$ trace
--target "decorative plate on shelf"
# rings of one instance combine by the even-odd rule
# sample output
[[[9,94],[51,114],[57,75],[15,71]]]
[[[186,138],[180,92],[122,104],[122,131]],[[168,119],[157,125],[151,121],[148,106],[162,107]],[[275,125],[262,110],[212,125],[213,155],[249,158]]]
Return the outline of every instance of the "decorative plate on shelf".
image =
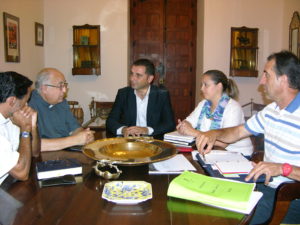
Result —
[[[143,181],[111,181],[113,182],[106,183],[103,190],[102,197],[102,198],[115,203],[124,204],[136,204],[147,200],[152,198],[152,188],[151,184]]]
[[[110,138],[97,140],[91,143],[84,146],[82,152],[87,156],[96,160],[102,161],[106,161],[110,162],[114,164],[125,165],[139,165],[156,162],[168,159],[176,155],[177,151],[176,147],[173,144],[159,140],[147,137],[133,138],[126,138],[119,137],[115,138]]]

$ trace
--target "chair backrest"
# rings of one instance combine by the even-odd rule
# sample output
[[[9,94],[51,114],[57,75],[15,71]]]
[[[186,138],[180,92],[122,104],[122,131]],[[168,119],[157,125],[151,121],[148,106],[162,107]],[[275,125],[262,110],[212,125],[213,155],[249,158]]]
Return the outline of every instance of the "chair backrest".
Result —
[[[242,105],[242,108],[245,108],[250,106],[250,116],[245,116],[245,120],[249,119],[249,118],[257,112],[262,110],[266,105],[258,103],[253,102],[253,99],[251,98],[250,102],[246,103],[247,104]]]
[[[251,99],[251,109],[250,107],[251,116],[255,113],[262,110],[266,105],[253,102],[253,99]]]
[[[84,119],[84,115],[83,110],[79,105],[78,101],[68,101],[68,103],[70,107],[70,109],[74,116],[77,120],[80,125],[82,125]]]
[[[283,183],[278,187],[276,191],[276,195],[271,218],[264,224],[273,225],[281,224],[288,211],[291,201],[295,200],[300,198],[300,191],[299,193],[300,187],[300,182],[294,182],[290,183]]]
[[[90,110],[90,114],[91,118],[94,118],[99,117],[104,120],[108,117],[108,115],[110,112],[114,103],[115,102],[105,102],[95,101],[93,97],[92,100],[89,106]]]

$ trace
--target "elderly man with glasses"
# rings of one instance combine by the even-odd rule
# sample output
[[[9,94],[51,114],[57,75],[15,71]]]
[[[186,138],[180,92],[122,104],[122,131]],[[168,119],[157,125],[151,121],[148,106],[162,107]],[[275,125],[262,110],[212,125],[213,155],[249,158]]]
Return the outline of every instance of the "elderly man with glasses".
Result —
[[[67,85],[64,75],[59,70],[52,68],[45,68],[39,72],[35,84],[36,90],[33,90],[29,105],[38,112],[38,127],[41,138],[41,151],[53,151],[62,149],[76,145],[84,145],[94,140],[94,136],[93,131],[81,128],[76,119],[75,119],[65,98],[67,90]]]

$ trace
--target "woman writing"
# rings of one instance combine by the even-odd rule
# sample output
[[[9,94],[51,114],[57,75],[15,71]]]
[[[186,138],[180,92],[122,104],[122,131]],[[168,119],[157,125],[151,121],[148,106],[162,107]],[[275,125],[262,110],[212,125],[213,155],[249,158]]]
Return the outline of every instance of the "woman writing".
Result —
[[[228,79],[224,73],[218,70],[209,70],[203,74],[201,90],[204,98],[187,118],[183,121],[178,120],[177,130],[181,134],[190,135],[195,137],[203,132],[213,129],[217,129],[235,126],[244,123],[244,115],[241,107],[236,100],[238,96],[238,89],[234,81],[230,79]],[[239,152],[245,155],[251,155],[253,151],[253,147],[250,138],[246,138],[229,145],[221,142],[216,142],[217,145],[229,151]]]

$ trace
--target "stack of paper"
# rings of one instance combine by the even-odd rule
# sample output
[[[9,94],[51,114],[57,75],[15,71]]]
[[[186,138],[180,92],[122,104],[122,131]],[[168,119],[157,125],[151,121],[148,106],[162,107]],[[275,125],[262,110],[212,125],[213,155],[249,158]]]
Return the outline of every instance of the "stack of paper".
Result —
[[[187,135],[182,135],[177,132],[179,131],[172,131],[174,132],[166,133],[164,136],[164,141],[170,142],[179,147],[185,148],[189,148],[191,149],[193,144],[195,143],[195,137]]]
[[[223,174],[247,174],[251,171],[253,167],[251,162],[249,161],[232,161],[234,162],[228,161],[221,161],[223,162],[218,162],[215,164],[219,171]]]
[[[207,164],[212,164],[214,169],[218,169],[221,174],[247,174],[251,171],[253,167],[251,162],[240,153],[236,152],[225,151],[217,150],[212,150],[211,152],[206,155],[205,156],[205,160],[204,160],[202,155],[200,154],[201,159]]]
[[[170,159],[155,163],[150,164],[149,167],[149,174],[179,174],[187,170],[192,171],[196,171],[195,167],[186,159],[186,157],[181,154],[179,154],[174,157]]]
[[[167,195],[173,197],[195,201],[213,206],[230,210],[246,214],[249,214],[262,196],[262,193],[253,191],[255,187],[255,183],[247,183],[234,181],[211,177],[186,171],[177,177],[171,182],[169,186]]]

